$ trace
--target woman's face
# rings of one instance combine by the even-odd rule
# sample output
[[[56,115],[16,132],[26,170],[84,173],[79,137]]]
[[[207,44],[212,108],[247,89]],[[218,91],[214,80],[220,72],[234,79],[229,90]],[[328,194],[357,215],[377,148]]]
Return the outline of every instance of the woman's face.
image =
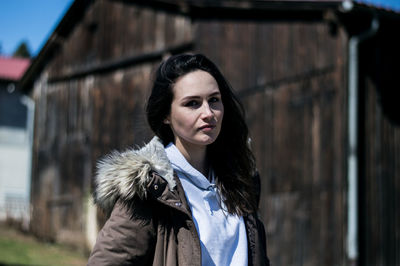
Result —
[[[173,99],[171,105],[171,110],[170,115],[166,118],[165,123],[169,123],[175,138],[175,144],[178,148],[182,146],[188,147],[203,146],[213,143],[219,135],[221,129],[221,125],[224,113],[224,107],[221,98],[220,90],[216,81],[212,75],[205,71],[200,70],[196,70],[185,75],[179,78],[173,87]]]

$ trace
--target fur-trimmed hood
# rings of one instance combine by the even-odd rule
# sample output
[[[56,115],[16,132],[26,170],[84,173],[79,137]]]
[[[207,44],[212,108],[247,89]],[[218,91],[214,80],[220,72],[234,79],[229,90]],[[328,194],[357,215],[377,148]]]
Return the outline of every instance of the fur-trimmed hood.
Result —
[[[99,207],[108,213],[112,210],[117,199],[121,199],[124,201],[129,201],[136,197],[143,199],[147,198],[147,186],[150,182],[152,177],[151,174],[152,171],[156,172],[165,179],[171,191],[176,185],[173,174],[173,169],[165,152],[164,147],[161,141],[158,137],[154,137],[149,143],[140,149],[136,150],[132,149],[121,153],[116,151],[106,156],[97,163],[97,173],[95,179],[95,187],[94,198]]]

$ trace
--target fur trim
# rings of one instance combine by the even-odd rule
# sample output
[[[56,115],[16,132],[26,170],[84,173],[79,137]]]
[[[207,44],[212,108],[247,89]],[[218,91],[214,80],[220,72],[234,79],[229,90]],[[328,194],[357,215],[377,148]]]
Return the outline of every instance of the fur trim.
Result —
[[[147,145],[138,150],[131,150],[121,153],[115,151],[99,161],[97,165],[97,174],[95,180],[96,187],[94,197],[97,204],[107,212],[111,211],[117,199],[120,198],[124,201],[128,201],[137,196],[142,199],[147,198],[147,186],[151,179],[150,171],[155,171],[167,181],[170,190],[172,190],[176,185],[173,175],[173,170],[164,149],[163,145],[158,137],[154,137]]]

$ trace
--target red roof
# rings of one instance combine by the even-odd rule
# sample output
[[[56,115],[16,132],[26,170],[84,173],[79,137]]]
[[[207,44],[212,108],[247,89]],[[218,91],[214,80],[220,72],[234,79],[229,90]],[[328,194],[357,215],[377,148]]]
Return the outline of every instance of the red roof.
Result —
[[[28,59],[21,58],[3,57],[0,56],[0,79],[14,80],[15,81],[19,80],[23,75],[30,64],[30,60]]]

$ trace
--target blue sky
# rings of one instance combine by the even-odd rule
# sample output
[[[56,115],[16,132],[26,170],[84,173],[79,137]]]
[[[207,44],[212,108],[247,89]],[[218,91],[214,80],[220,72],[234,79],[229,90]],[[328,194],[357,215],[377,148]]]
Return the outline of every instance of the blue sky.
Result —
[[[11,55],[22,40],[26,40],[32,54],[36,55],[40,50],[67,10],[73,0],[0,0],[0,53],[3,55]]]
[[[0,54],[5,55],[11,55],[22,40],[27,40],[32,56],[36,56],[71,4],[74,0],[0,0]],[[400,12],[400,0],[356,0],[357,2],[372,3],[382,7],[388,7]]]
[[[389,8],[397,11],[400,12],[400,0],[356,0],[356,2],[361,2],[370,4],[370,3],[380,7]]]

